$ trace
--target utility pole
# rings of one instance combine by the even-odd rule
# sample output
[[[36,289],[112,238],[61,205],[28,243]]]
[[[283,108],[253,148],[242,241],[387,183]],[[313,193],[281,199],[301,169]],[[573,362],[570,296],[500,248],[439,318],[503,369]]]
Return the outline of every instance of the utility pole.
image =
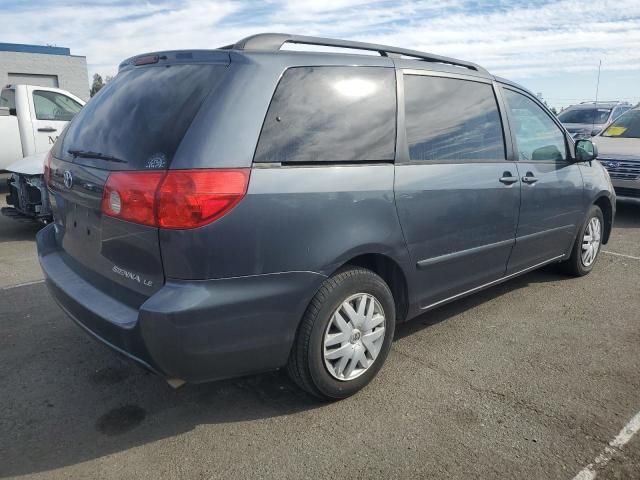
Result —
[[[599,85],[602,61],[600,58],[599,62],[597,80],[595,99],[594,107],[597,109],[598,96],[599,92]],[[595,122],[597,110],[594,113],[593,118],[591,135],[593,135],[593,132],[595,128]]]
[[[599,88],[600,77],[602,61],[600,58],[599,63],[597,79],[596,92],[595,99],[596,104],[598,100]]]

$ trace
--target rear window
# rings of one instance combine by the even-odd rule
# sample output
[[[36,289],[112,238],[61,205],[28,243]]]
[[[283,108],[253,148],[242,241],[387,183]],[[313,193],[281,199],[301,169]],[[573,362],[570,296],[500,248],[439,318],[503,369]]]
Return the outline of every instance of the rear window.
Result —
[[[180,64],[135,68],[120,73],[99,92],[72,121],[56,154],[67,160],[74,159],[69,151],[91,152],[122,160],[118,162],[86,159],[89,163],[99,162],[103,168],[120,169],[163,169],[168,168],[182,139],[208,93],[214,88],[224,75],[226,66],[216,65],[186,65]],[[83,158],[78,157],[77,162],[85,162]]]
[[[254,162],[325,162],[393,160],[395,150],[396,96],[394,69],[375,67],[295,67],[287,70],[279,83],[266,116],[254,158]]]

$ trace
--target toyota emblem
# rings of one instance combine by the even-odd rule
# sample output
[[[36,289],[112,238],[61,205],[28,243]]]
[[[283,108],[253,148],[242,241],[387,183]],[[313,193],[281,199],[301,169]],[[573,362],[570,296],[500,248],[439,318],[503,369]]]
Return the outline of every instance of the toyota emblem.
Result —
[[[63,175],[63,182],[66,188],[70,190],[73,185],[73,178],[72,173],[68,170],[66,170]]]

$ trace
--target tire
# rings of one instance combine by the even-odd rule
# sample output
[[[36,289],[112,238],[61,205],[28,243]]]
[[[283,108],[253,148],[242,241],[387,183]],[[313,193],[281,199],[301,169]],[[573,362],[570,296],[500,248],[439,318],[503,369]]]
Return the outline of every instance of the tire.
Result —
[[[359,266],[341,270],[325,280],[310,303],[301,321],[287,367],[289,375],[298,386],[309,393],[324,400],[335,400],[349,397],[367,385],[376,375],[382,366],[390,350],[395,328],[395,303],[388,285],[374,272]],[[361,302],[364,302],[365,317],[359,317]],[[355,312],[349,311],[346,302]],[[384,328],[380,339],[381,324]],[[380,313],[384,318],[380,324]]]
[[[589,210],[586,219],[577,236],[571,251],[571,255],[568,260],[560,263],[560,266],[563,272],[571,276],[580,277],[588,274],[593,268],[599,255],[600,249],[602,245],[602,236],[604,225],[604,220],[602,211],[598,206],[592,205]],[[593,221],[599,225],[598,241],[593,258],[589,261],[585,262],[583,255],[583,243],[586,239],[585,235],[589,228],[593,229]]]

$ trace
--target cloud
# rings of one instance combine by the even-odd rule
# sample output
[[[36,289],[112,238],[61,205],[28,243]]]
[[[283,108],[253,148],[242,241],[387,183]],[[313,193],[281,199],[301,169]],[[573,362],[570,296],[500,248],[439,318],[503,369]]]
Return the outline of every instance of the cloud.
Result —
[[[587,2],[568,0],[535,4],[503,1],[479,2],[460,0],[445,1],[331,0],[270,0],[266,1],[158,0],[140,2],[117,0],[90,3],[72,0],[63,5],[59,1],[13,2],[9,2],[3,9],[3,42],[54,44],[71,47],[73,54],[86,55],[91,70],[113,75],[120,61],[132,55],[152,50],[191,48],[215,48],[260,31],[284,31],[293,33],[330,36],[389,44],[463,58],[483,65],[493,73],[514,79],[593,70],[601,58],[608,70],[640,71],[640,2],[633,0]]]

